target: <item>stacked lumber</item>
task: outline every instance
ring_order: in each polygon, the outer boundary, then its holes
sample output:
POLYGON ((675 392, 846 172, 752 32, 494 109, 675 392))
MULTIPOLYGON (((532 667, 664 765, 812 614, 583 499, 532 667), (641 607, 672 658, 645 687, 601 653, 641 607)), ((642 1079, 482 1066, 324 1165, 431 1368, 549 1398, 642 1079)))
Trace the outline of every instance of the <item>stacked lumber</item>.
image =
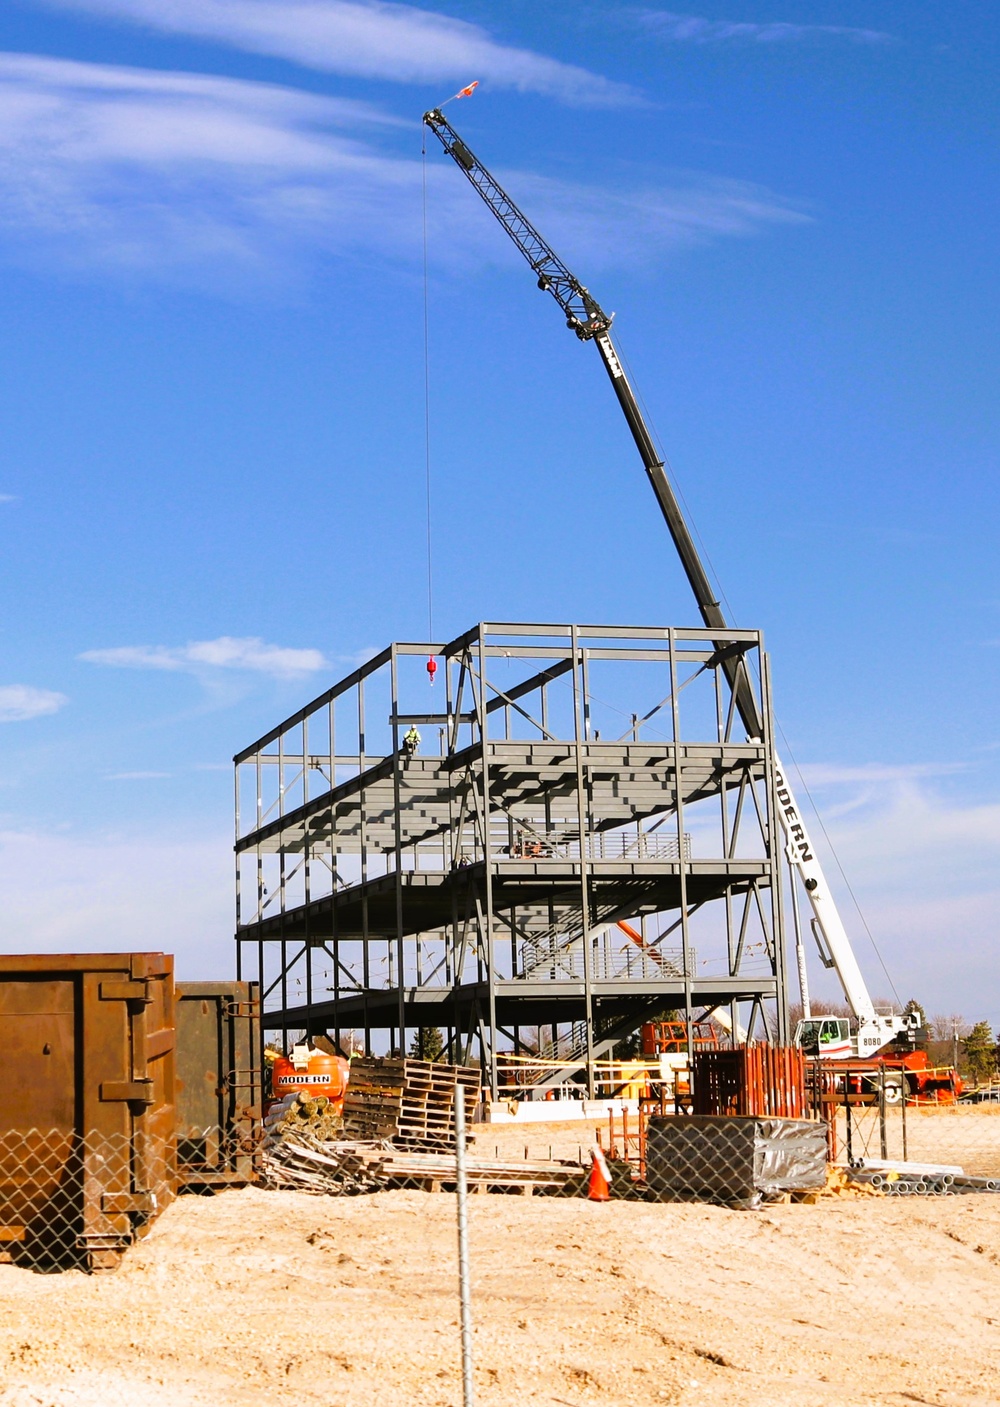
POLYGON ((297 1190, 326 1195, 349 1195, 378 1190, 387 1184, 383 1174, 383 1165, 389 1145, 376 1141, 366 1143, 323 1140, 303 1129, 287 1131, 281 1139, 265 1145, 261 1162, 261 1174, 264 1185, 276 1190, 297 1190))
POLYGON ((429 1150, 454 1143, 454 1107, 456 1086, 462 1089, 466 1103, 466 1122, 470 1123, 478 1094, 480 1079, 479 1072, 473 1069, 402 1057, 357 1057, 351 1061, 350 1075, 343 1108, 343 1129, 346 1137, 363 1141, 390 1139, 398 1145, 429 1150))
MULTIPOLYGON (((586 1184, 586 1172, 579 1163, 549 1160, 524 1161, 480 1158, 467 1155, 465 1160, 467 1182, 473 1191, 498 1191, 516 1189, 529 1196, 535 1189, 551 1194, 576 1195, 586 1184)), ((420 1185, 427 1190, 453 1189, 456 1182, 455 1157, 444 1153, 427 1153, 402 1149, 393 1153, 385 1166, 385 1175, 394 1184, 420 1185)))
POLYGON ((269 1111, 264 1123, 265 1145, 298 1133, 307 1132, 315 1138, 322 1140, 341 1136, 342 1116, 328 1098, 322 1095, 312 1095, 304 1091, 287 1095, 273 1105, 269 1111))
MULTIPOLYGON (((348 1195, 390 1188, 410 1187, 429 1191, 452 1190, 456 1183, 455 1153, 422 1151, 400 1148, 385 1140, 319 1139, 304 1129, 287 1131, 282 1139, 264 1147, 262 1177, 271 1188, 297 1190, 329 1195, 348 1195)), ((466 1176, 472 1191, 519 1191, 528 1196, 537 1190, 550 1195, 577 1195, 585 1186, 586 1172, 578 1163, 555 1161, 515 1161, 466 1157, 466 1176)))

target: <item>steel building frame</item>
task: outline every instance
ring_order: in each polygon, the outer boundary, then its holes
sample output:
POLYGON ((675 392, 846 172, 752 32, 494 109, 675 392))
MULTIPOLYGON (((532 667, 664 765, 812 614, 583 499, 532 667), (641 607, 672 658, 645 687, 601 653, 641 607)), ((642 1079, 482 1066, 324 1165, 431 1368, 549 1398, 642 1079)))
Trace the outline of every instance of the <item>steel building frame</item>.
POLYGON ((731 1026, 787 1039, 788 1017, 780 831, 777 826, 768 662, 759 631, 727 629, 724 644, 708 629, 481 623, 449 644, 394 643, 236 756, 237 976, 260 980, 266 1030, 358 1033, 366 1049, 405 1049, 410 1032, 443 1027, 448 1056, 461 1062, 477 1054, 495 1098, 502 1085, 502 1052, 558 1052, 564 1067, 548 1083, 585 1074, 593 1091, 595 1061, 652 1015, 669 1008, 693 1015, 728 1006, 731 1026), (754 690, 764 735, 746 740, 736 704, 736 689, 754 690), (424 666, 429 656, 439 666, 433 691, 424 666), (405 740, 412 728, 424 730, 416 751, 405 740), (709 948, 694 948, 697 926, 709 948))

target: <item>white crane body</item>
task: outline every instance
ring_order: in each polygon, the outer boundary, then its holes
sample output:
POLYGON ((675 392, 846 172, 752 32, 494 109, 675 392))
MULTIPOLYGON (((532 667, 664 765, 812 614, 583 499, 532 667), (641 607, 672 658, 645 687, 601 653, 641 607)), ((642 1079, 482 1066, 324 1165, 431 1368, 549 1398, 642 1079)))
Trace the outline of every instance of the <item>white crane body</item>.
POLYGON ((776 797, 778 814, 786 839, 786 854, 794 873, 798 873, 813 913, 813 928, 822 963, 835 969, 857 1029, 848 1034, 840 1030, 836 1038, 826 1040, 833 1032, 816 1023, 830 1022, 831 1018, 804 1016, 795 1033, 795 1043, 813 1047, 809 1052, 828 1059, 849 1057, 870 1058, 901 1034, 916 1030, 920 1023, 918 1014, 879 1014, 875 1008, 820 862, 812 845, 780 759, 776 758, 776 797))

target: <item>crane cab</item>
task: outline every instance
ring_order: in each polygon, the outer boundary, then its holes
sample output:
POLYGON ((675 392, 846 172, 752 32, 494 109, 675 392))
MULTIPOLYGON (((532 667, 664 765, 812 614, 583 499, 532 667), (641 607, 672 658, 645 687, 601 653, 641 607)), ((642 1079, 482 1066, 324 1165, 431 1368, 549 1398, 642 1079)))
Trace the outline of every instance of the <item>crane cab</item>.
POLYGON ((848 1059, 855 1053, 853 1046, 850 1020, 845 1017, 823 1016, 798 1021, 793 1042, 802 1049, 807 1056, 815 1056, 825 1059, 848 1059))

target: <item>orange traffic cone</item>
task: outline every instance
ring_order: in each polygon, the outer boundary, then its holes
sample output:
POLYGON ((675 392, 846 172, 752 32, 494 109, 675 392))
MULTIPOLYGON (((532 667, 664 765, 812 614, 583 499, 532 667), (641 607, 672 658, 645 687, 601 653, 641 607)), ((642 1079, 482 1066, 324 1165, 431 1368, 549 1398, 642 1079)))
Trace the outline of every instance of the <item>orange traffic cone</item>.
POLYGON ((603 1152, 599 1146, 595 1146, 592 1152, 592 1165, 588 1185, 588 1200, 599 1202, 606 1202, 610 1200, 609 1192, 610 1186, 610 1173, 603 1152))

